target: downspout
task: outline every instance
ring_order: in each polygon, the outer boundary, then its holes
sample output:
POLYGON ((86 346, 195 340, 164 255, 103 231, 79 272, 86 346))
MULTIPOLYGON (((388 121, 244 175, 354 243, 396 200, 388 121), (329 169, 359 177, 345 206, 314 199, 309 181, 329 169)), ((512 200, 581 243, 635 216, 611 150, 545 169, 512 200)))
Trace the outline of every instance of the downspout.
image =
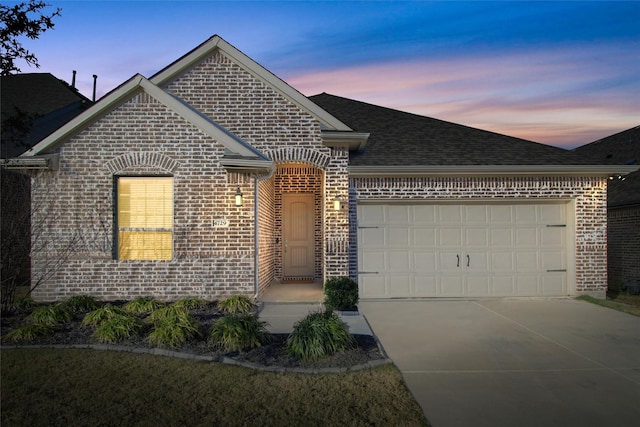
POLYGON ((253 296, 254 302, 257 300, 259 292, 259 279, 258 268, 259 264, 258 260, 259 250, 259 226, 258 209, 259 205, 258 200, 258 192, 259 182, 260 182, 271 177, 275 171, 275 167, 271 167, 269 173, 263 176, 255 176, 254 181, 254 252, 254 298, 253 296))

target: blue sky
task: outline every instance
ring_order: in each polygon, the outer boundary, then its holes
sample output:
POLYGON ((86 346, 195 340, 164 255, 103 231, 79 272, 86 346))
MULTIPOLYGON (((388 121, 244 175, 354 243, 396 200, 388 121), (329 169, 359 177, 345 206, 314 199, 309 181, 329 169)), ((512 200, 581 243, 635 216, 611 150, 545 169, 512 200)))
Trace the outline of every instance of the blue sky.
POLYGON ((78 71, 77 87, 91 98, 93 73, 98 75, 98 98, 136 73, 151 76, 216 33, 307 96, 325 92, 566 148, 570 148, 640 125, 640 1, 517 2, 449 1, 436 2, 344 1, 316 2, 290 1, 75 1, 45 0, 62 11, 54 29, 43 34, 39 40, 23 42, 39 58, 41 69, 22 66, 22 72, 50 72, 70 83, 73 69, 78 71))

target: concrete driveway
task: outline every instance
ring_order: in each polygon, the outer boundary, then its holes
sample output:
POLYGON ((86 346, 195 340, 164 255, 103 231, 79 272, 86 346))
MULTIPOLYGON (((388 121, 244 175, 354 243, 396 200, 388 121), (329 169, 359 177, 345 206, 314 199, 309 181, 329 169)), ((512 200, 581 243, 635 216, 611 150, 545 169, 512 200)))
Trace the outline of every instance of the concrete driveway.
POLYGON ((640 426, 640 318, 572 299, 501 299, 469 301, 400 300, 360 302, 359 306, 389 356, 401 371, 409 388, 434 427, 470 426, 581 426, 640 426))

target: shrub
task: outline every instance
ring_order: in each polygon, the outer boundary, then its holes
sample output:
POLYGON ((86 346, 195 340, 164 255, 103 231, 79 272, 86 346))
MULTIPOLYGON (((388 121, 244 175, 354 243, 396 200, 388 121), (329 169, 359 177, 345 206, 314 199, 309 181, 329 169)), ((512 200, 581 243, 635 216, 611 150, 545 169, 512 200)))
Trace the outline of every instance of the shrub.
POLYGON ((87 326, 98 326, 105 321, 111 318, 121 316, 129 316, 129 314, 121 308, 116 306, 111 305, 107 305, 86 314, 82 322, 82 325, 87 326))
POLYGON ((267 323, 259 320, 257 314, 233 314, 222 317, 215 322, 210 331, 210 344, 225 351, 242 351, 248 349, 260 347, 271 340, 271 335, 266 329, 267 323))
POLYGON ((337 277, 327 280, 324 286, 325 300, 325 306, 330 310, 347 310, 354 309, 358 302, 358 287, 357 283, 348 277, 337 277))
POLYGON ((100 303, 97 302, 96 299, 90 296, 82 295, 77 295, 69 298, 61 303, 59 304, 65 308, 69 311, 74 314, 82 313, 94 310, 100 307, 100 303))
POLYGON ((337 352, 344 351, 354 348, 356 344, 355 340, 348 330, 348 326, 343 322, 339 318, 333 311, 327 310, 325 311, 312 312, 304 318, 296 323, 292 332, 287 339, 286 344, 286 351, 290 356, 303 361, 313 361, 325 356, 331 355, 337 352))
POLYGON ((122 307, 124 311, 133 314, 146 314, 150 313, 155 310, 160 308, 165 307, 165 304, 159 301, 149 298, 144 297, 140 297, 127 303, 122 307))
POLYGON ((161 347, 177 348, 183 345, 186 341, 199 334, 199 327, 198 322, 184 309, 172 311, 163 309, 166 314, 154 320, 155 329, 148 335, 147 340, 152 344, 161 347))
POLYGON ((137 317, 127 314, 120 314, 103 320, 94 332, 92 336, 96 341, 103 343, 116 343, 134 336, 138 335, 143 326, 142 320, 137 317))
POLYGON ((156 324, 168 317, 183 314, 188 314, 188 310, 184 306, 180 305, 169 305, 152 311, 149 315, 145 320, 151 323, 156 324))
POLYGON ((219 302, 219 307, 221 311, 226 313, 233 314, 245 314, 249 313, 253 310, 255 306, 251 300, 247 297, 242 295, 237 295, 228 298, 219 302))
POLYGON ((30 323, 37 324, 46 325, 54 327, 62 323, 70 322, 73 318, 73 314, 63 306, 59 305, 48 305, 44 306, 36 307, 33 311, 27 318, 30 323))
POLYGON ((14 329, 5 335, 5 338, 10 341, 16 342, 21 341, 32 341, 37 337, 49 335, 53 334, 54 330, 52 326, 45 324, 39 324, 28 324, 19 328, 14 329))
POLYGON ((186 298, 177 301, 172 304, 173 307, 186 309, 187 310, 192 310, 204 307, 206 305, 206 301, 202 299, 196 298, 186 298))

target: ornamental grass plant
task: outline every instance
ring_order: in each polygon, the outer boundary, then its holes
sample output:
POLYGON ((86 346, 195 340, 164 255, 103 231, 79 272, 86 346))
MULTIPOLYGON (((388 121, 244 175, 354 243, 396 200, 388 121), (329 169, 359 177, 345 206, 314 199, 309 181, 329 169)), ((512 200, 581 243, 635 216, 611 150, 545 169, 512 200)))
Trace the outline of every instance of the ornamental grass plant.
POLYGON ((255 307, 252 301, 247 297, 243 295, 236 295, 220 301, 218 306, 221 311, 225 313, 232 314, 246 314, 251 312, 255 307))
POLYGON ((270 341, 272 337, 266 329, 267 323, 263 321, 260 321, 257 314, 231 314, 222 317, 215 322, 210 331, 210 344, 225 351, 242 351, 260 347, 270 341))
POLYGON ((327 310, 323 311, 312 312, 304 318, 294 324, 294 329, 287 339, 286 344, 286 350, 287 354, 297 359, 304 361, 313 361, 323 357, 331 355, 337 352, 350 350, 356 346, 355 340, 349 332, 348 327, 333 311, 327 310))

